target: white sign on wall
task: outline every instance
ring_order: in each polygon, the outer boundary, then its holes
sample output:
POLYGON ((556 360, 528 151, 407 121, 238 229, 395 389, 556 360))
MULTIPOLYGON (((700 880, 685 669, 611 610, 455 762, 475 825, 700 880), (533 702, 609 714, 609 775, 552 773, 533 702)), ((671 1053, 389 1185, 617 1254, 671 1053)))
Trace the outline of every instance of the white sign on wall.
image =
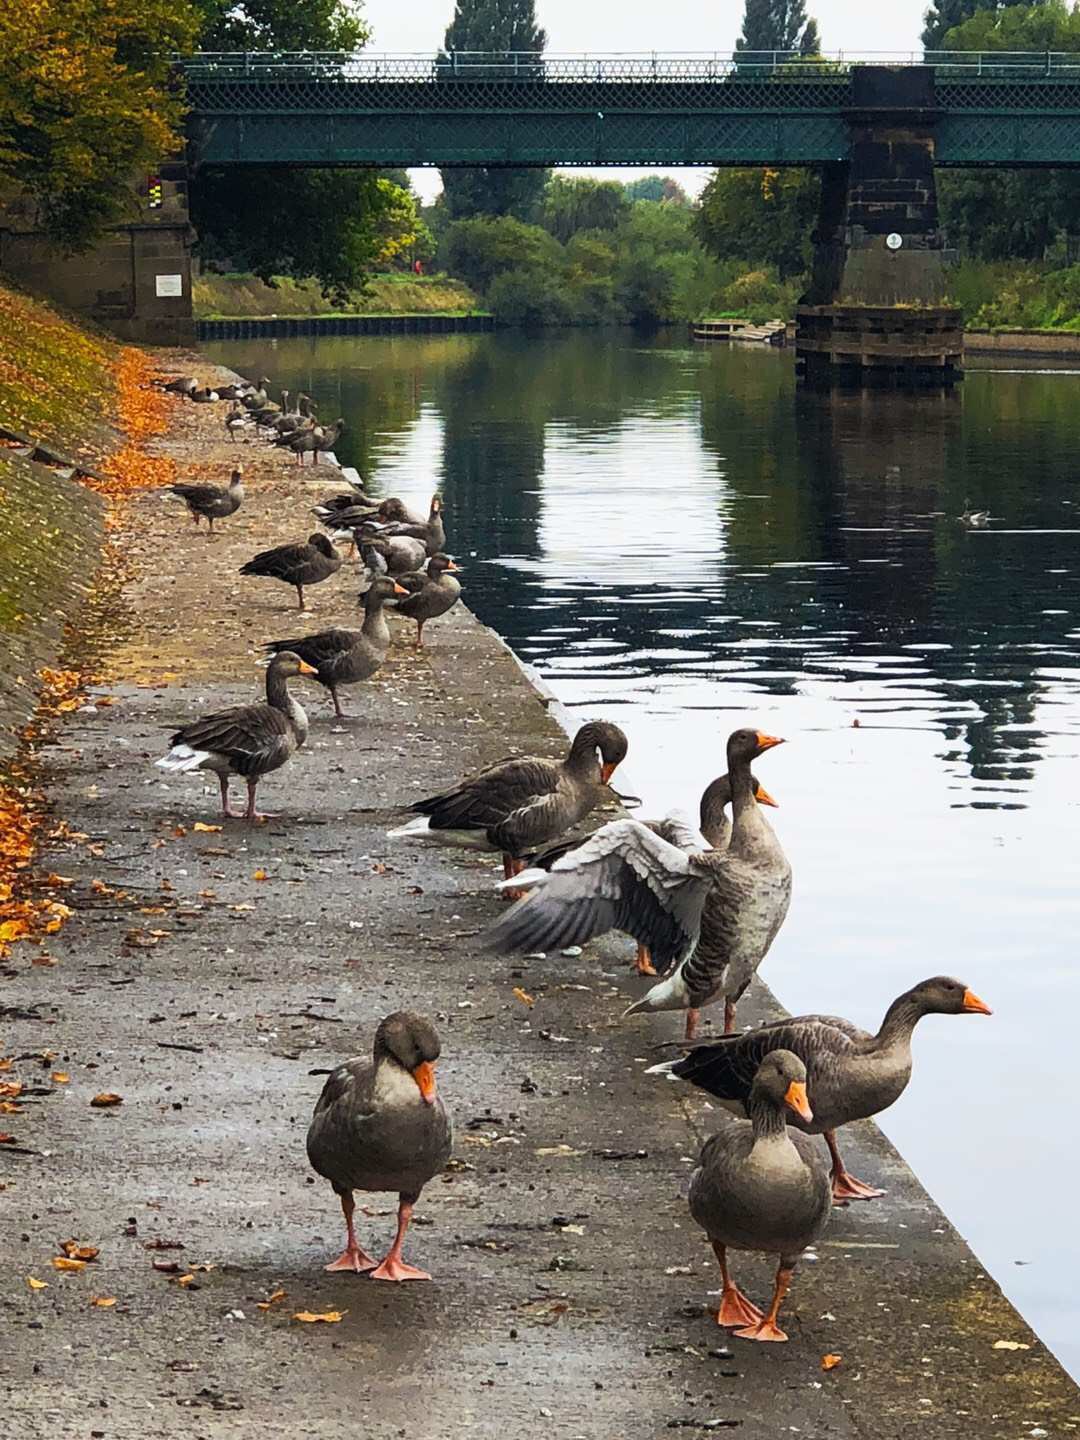
POLYGON ((181 274, 156 274, 156 297, 181 297, 183 293, 183 280, 181 274))

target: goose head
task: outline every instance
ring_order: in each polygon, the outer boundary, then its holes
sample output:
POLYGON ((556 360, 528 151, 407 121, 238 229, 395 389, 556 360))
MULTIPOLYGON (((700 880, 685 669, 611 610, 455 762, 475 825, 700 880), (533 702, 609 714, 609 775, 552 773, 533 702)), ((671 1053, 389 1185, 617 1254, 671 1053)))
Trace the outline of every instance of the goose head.
POLYGON ((268 674, 268 682, 273 678, 289 679, 298 676, 314 676, 318 674, 317 670, 292 651, 282 651, 272 657, 267 666, 268 674))
POLYGON ((428 1020, 413 1012, 399 1011, 386 1016, 381 1022, 376 1032, 373 1049, 373 1056, 377 1070, 385 1064, 411 1076, 422 1099, 428 1104, 433 1104, 436 1098, 435 1066, 441 1051, 440 1041, 434 1028, 428 1020))
POLYGON ((571 767, 593 767, 599 758, 601 784, 606 784, 628 752, 628 739, 618 726, 606 721, 593 721, 584 725, 575 735, 568 762, 571 767))
POLYGON ((337 553, 332 543, 328 537, 320 533, 309 535, 307 542, 308 546, 317 550, 325 556, 329 558, 334 557, 337 553))
POLYGON ((785 742, 781 738, 770 735, 759 730, 748 728, 741 728, 730 735, 727 742, 727 757, 729 774, 735 767, 746 766, 768 750, 785 742))
POLYGON ((461 568, 454 562, 452 558, 442 553, 438 553, 430 558, 426 567, 429 578, 436 580, 445 572, 455 572, 461 568))
POLYGON ((785 1106, 806 1122, 812 1120, 813 1114, 807 1098, 807 1072, 804 1062, 791 1051, 779 1049, 767 1055, 758 1069, 752 1083, 750 1101, 751 1106, 756 1098, 764 1099, 778 1109, 785 1106))
POLYGON ((922 981, 907 992, 907 996, 915 1005, 921 1014, 959 1014, 968 1013, 990 1015, 992 1011, 964 982, 948 976, 936 976, 922 981))

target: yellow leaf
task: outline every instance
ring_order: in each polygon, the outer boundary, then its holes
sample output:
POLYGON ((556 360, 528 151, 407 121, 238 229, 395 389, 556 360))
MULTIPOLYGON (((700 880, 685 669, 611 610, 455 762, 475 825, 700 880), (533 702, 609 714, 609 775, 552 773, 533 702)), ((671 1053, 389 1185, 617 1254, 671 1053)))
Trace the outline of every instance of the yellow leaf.
POLYGON ((185 1288, 193 1284, 195 1278, 193 1274, 185 1274, 178 1277, 177 1282, 179 1286, 185 1288))
POLYGON ((48 1283, 28 1275, 26 1278, 29 1288, 34 1291, 38 1291, 48 1287, 48 1283))
POLYGON ((319 1313, 306 1311, 295 1313, 292 1319, 304 1323, 339 1323, 348 1312, 349 1311, 330 1311, 319 1313))
POLYGON ((194 832, 203 833, 221 833, 223 826, 215 824, 206 824, 202 822, 195 822, 192 828, 194 832))
POLYGON ((117 1302, 115 1297, 107 1296, 91 1296, 90 1305, 100 1308, 109 1308, 116 1305, 117 1302))
POLYGON ((823 1356, 821 1362, 821 1369, 826 1372, 835 1368, 841 1364, 842 1358, 841 1354, 828 1353, 823 1356))
POLYGON ((530 1008, 535 1004, 535 998, 530 995, 521 987, 514 987, 512 992, 516 999, 530 1008))
POLYGON ((80 1271, 84 1269, 87 1262, 82 1260, 69 1258, 65 1256, 58 1256, 52 1258, 52 1264, 55 1269, 62 1271, 80 1271))
POLYGON ((257 881, 266 881, 268 878, 267 872, 262 869, 258 869, 253 874, 252 878, 257 881))
POLYGON ((61 1085, 70 1083, 70 1074, 60 1071, 54 1071, 51 1075, 51 1080, 56 1084, 61 1085))

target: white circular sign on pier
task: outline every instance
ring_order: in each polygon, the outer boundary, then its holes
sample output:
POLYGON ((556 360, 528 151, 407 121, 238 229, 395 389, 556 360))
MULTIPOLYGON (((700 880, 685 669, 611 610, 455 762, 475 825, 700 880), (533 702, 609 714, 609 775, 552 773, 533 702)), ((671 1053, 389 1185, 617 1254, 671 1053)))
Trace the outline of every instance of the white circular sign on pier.
POLYGON ((899 233, 893 232, 886 237, 886 245, 890 251, 898 251, 903 246, 903 238, 899 233))

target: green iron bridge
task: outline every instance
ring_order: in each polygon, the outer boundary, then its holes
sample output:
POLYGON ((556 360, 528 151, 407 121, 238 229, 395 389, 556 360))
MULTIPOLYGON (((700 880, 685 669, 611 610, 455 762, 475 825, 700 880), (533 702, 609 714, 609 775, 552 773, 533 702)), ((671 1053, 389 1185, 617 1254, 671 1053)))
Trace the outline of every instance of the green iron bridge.
POLYGON ((1080 54, 955 53, 911 56, 831 56, 808 61, 788 54, 579 56, 457 53, 437 56, 262 52, 237 54, 202 53, 178 62, 186 78, 193 159, 213 165, 381 166, 807 166, 851 160, 854 124, 884 123, 895 113, 932 127, 936 165, 1027 167, 1080 165, 1080 54), (895 80, 901 67, 918 77, 911 108, 898 104, 895 80), (882 104, 874 80, 885 71, 893 80, 882 104))

